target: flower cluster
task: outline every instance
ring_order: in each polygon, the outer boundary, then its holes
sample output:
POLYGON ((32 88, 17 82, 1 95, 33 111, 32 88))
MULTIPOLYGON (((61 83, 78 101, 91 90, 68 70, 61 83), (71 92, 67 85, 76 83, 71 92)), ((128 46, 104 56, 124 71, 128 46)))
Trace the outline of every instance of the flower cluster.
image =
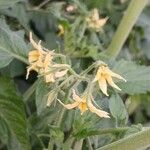
MULTIPOLYGON (((30 33, 30 41, 33 46, 35 50, 30 51, 28 57, 29 65, 27 69, 27 74, 26 78, 28 79, 29 74, 31 70, 37 71, 39 75, 44 76, 45 82, 48 83, 52 82, 53 84, 58 78, 62 77, 67 74, 68 71, 67 64, 58 64, 54 62, 54 58, 56 54, 54 51, 50 51, 47 49, 41 46, 41 40, 37 43, 33 40, 32 35, 32 33, 30 33)), ((73 88, 72 100, 73 98, 74 102, 70 104, 64 104, 61 100, 57 99, 66 109, 70 109, 79 108, 81 112, 81 115, 88 110, 93 113, 94 113, 100 117, 109 118, 109 113, 95 107, 94 104, 96 104, 92 95, 91 92, 84 92, 87 94, 83 94, 81 97, 77 95, 74 89, 73 88)), ((106 64, 102 63, 98 66, 97 72, 94 79, 89 83, 94 85, 95 82, 98 81, 101 91, 107 96, 109 96, 107 90, 107 83, 112 87, 118 90, 122 90, 113 82, 113 77, 122 80, 126 82, 126 80, 118 74, 117 74, 110 70, 108 66, 106 64)), ((51 102, 48 97, 47 106, 49 106, 51 102)), ((53 97, 55 95, 55 91, 54 93, 53 97)))
POLYGON ((30 31, 30 41, 33 46, 36 49, 31 51, 30 51, 28 55, 29 67, 27 68, 27 72, 26 79, 28 79, 29 74, 31 70, 38 72, 38 74, 44 76, 45 80, 46 83, 55 82, 56 79, 61 77, 67 74, 68 69, 64 68, 65 64, 58 64, 54 63, 53 59, 55 55, 54 51, 50 51, 46 49, 41 46, 41 41, 38 42, 38 44, 34 41, 32 37, 32 33, 30 31))

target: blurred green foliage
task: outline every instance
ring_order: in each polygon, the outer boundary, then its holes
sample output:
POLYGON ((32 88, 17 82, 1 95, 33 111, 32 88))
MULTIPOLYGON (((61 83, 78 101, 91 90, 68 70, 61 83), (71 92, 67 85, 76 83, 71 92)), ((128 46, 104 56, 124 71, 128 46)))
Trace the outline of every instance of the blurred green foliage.
MULTIPOLYGON (((101 54, 106 51, 113 38, 121 19, 125 14, 130 2, 129 0, 60 0, 52 0, 48 1, 40 0, 0 0, 0 92, 0 150, 50 150, 54 149, 74 150, 78 149, 87 150, 93 150, 127 137, 144 129, 150 126, 150 112, 149 108, 150 104, 150 47, 150 7, 149 3, 138 19, 124 44, 124 45, 116 60, 110 60, 103 58, 101 54), (41 77, 37 78, 37 74, 33 71, 28 80, 25 80, 28 53, 32 48, 29 39, 29 32, 32 31, 36 40, 42 40, 42 45, 51 50, 55 49, 55 52, 65 55, 64 63, 70 64, 74 70, 78 73, 82 72, 94 62, 103 59, 109 65, 111 69, 125 78, 127 82, 116 81, 117 85, 123 90, 120 92, 109 88, 110 97, 104 97, 97 87, 93 88, 94 98, 97 104, 102 108, 111 113, 111 119, 106 119, 100 118, 93 114, 87 112, 81 116, 79 110, 66 110, 56 101, 55 94, 48 92, 55 91, 58 98, 65 102, 70 101, 70 95, 73 82, 67 82, 64 87, 58 90, 58 85, 63 81, 59 81, 54 85, 45 85, 41 77), (86 17, 93 8, 98 8, 101 18, 108 17, 108 20, 101 32, 97 32, 87 27, 86 21, 86 17), (63 25, 65 32, 63 36, 58 36, 59 31, 58 24, 63 25), (52 94, 50 107, 46 106, 48 94, 52 94), (71 12, 67 12, 67 7, 72 5, 76 8, 71 12)), ((81 82, 78 86, 74 85, 80 92, 85 90, 86 82, 81 82)), ((87 75, 91 80, 95 71, 92 70, 87 75)), ((62 62, 58 58, 57 62, 62 62)))

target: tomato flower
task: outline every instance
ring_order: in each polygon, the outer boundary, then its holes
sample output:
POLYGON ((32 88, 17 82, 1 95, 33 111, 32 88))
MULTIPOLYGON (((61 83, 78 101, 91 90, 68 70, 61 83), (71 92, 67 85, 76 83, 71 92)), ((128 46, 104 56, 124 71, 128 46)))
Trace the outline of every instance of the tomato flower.
POLYGON ((73 91, 73 96, 72 94, 73 100, 76 102, 69 104, 65 104, 63 103, 59 100, 58 100, 65 108, 70 109, 76 108, 76 107, 80 109, 81 112, 81 116, 85 111, 89 110, 93 113, 97 114, 99 117, 110 118, 109 115, 110 114, 106 112, 96 108, 92 103, 90 99, 87 103, 87 98, 86 96, 82 97, 82 98, 77 95, 74 89, 73 91))
POLYGON ((117 78, 126 82, 126 80, 121 76, 120 75, 113 72, 109 69, 107 65, 103 64, 104 65, 101 65, 98 69, 97 73, 93 81, 94 82, 98 81, 99 85, 100 88, 103 93, 107 96, 109 96, 107 92, 107 83, 111 86, 115 88, 120 91, 121 90, 114 82, 112 78, 113 77, 117 78))

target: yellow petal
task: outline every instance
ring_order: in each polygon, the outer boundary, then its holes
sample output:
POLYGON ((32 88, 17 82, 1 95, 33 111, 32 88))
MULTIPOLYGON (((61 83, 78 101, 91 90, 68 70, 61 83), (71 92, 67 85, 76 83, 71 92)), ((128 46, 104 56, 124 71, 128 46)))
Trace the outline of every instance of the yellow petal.
POLYGON ((37 61, 39 58, 39 52, 36 50, 32 50, 34 51, 30 51, 28 55, 30 55, 28 57, 29 63, 31 63, 37 61))
POLYGON ((126 82, 126 79, 125 79, 121 76, 119 74, 115 73, 110 70, 109 69, 109 74, 113 77, 120 79, 126 82))
POLYGON ((32 32, 31 31, 29 37, 30 35, 30 41, 34 48, 42 52, 43 51, 41 46, 41 42, 40 40, 38 44, 33 40, 32 36, 32 32))
POLYGON ((99 67, 99 68, 93 81, 91 82, 95 82, 101 78, 102 69, 99 67))
POLYGON ((55 73, 55 77, 58 78, 59 78, 65 75, 66 74, 67 74, 68 69, 62 71, 58 71, 55 73))
POLYGON ((51 65, 52 63, 52 61, 53 57, 51 52, 48 52, 45 57, 44 63, 44 67, 47 67, 51 65))
POLYGON ((73 96, 73 100, 75 100, 75 101, 80 103, 81 101, 82 103, 82 100, 76 93, 74 89, 72 91, 73 93, 72 98, 73 96))
POLYGON ((112 77, 108 75, 106 78, 107 81, 109 85, 119 90, 120 91, 122 90, 113 82, 112 77))
POLYGON ((104 26, 106 23, 108 19, 107 16, 106 18, 100 19, 98 20, 97 25, 100 27, 104 26))
POLYGON ((107 96, 109 96, 107 92, 107 85, 106 81, 104 77, 101 77, 98 82, 99 82, 99 86, 102 92, 107 96))
POLYGON ((98 115, 99 117, 110 118, 109 113, 106 112, 96 108, 89 100, 88 105, 88 107, 90 111, 98 115))
POLYGON ((78 106, 80 104, 77 102, 75 102, 71 104, 66 104, 62 103, 59 99, 57 99, 64 107, 68 109, 72 109, 78 106))

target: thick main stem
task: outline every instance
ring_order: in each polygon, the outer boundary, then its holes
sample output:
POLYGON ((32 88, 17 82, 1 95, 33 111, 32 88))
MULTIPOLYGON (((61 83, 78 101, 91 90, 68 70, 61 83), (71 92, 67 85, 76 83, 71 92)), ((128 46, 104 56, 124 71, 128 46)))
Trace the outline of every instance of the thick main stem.
POLYGON ((96 150, 140 150, 146 148, 150 146, 150 129, 146 130, 145 130, 137 133, 125 138, 111 144, 110 144, 96 150))
POLYGON ((148 2, 150 0, 132 0, 129 5, 126 12, 125 13, 125 14, 119 25, 119 26, 108 48, 105 52, 104 54, 109 58, 111 59, 115 59, 119 53, 129 34, 131 30, 138 18, 144 8, 148 2))

